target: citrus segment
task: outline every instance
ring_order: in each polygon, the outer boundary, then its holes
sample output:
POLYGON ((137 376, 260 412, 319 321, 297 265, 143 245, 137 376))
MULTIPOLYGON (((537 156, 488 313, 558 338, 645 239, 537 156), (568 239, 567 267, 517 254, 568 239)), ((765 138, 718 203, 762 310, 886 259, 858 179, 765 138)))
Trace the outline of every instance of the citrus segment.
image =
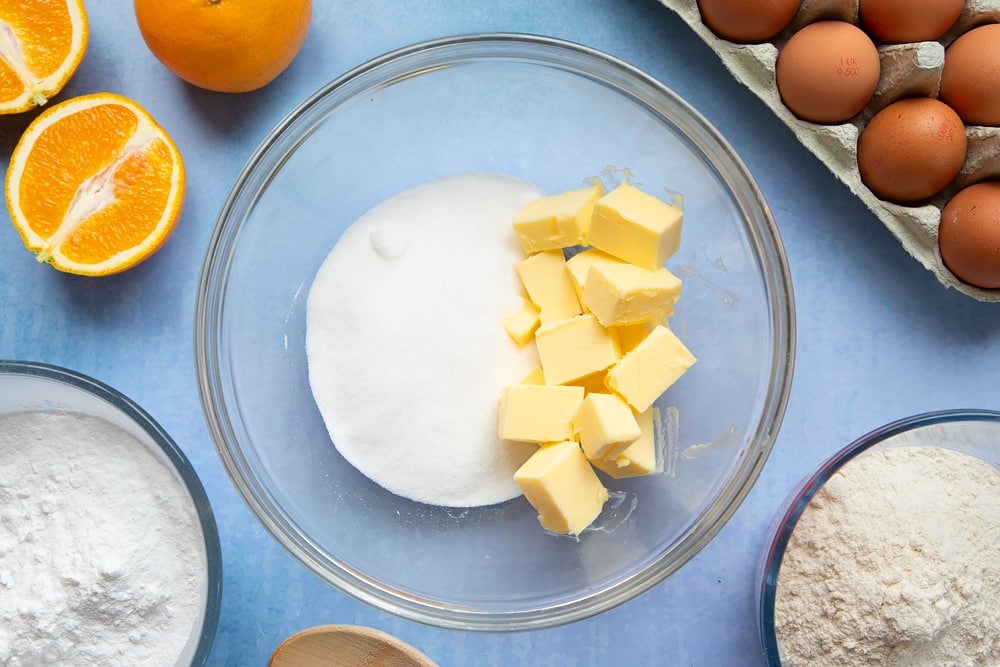
POLYGON ((42 105, 51 97, 61 90, 80 64, 87 46, 89 35, 89 25, 82 0, 32 0, 28 1, 0 3, 0 113, 17 113, 42 105))
POLYGON ((61 271, 86 275, 106 275, 128 269, 158 250, 172 232, 181 211, 185 188, 185 172, 180 153, 170 137, 143 108, 133 101, 107 92, 69 99, 44 112, 28 127, 13 153, 4 186, 11 219, 29 250, 61 271))
POLYGON ((134 0, 135 16, 143 38, 153 55, 179 77, 196 86, 219 92, 246 92, 260 88, 274 79, 292 62, 305 40, 311 19, 311 0, 134 0))

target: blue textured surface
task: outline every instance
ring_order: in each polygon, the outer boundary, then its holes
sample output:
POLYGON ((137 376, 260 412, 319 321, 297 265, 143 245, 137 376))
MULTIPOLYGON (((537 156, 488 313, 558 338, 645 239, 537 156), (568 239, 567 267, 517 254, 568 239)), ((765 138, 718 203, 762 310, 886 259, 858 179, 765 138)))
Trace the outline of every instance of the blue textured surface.
MULTIPOLYGON (((883 225, 803 147, 758 99, 732 79, 717 57, 677 17, 654 0, 513 0, 499 4, 440 0, 348 3, 317 0, 310 35, 299 57, 281 77, 263 90, 245 95, 219 95, 188 86, 164 69, 146 49, 126 3, 90 2, 92 41, 83 64, 61 97, 105 90, 121 93, 141 102, 175 138, 189 167, 189 187, 183 218, 169 243, 149 261, 122 275, 97 280, 65 276, 34 262, 3 212, 0 239, 0 357, 48 362, 88 374, 129 395, 166 428, 194 464, 214 505, 222 544, 225 574, 223 606, 212 662, 221 665, 263 665, 282 638, 312 624, 353 623, 377 627, 409 641, 444 666, 469 664, 594 665, 763 665, 755 632, 753 575, 771 517, 792 486, 830 453, 876 426, 913 413, 954 407, 1000 408, 1000 304, 984 304, 944 287, 907 255, 883 225), (769 462, 754 490, 716 539, 674 576, 634 601, 594 618, 552 630, 509 634, 481 634, 439 630, 387 616, 328 587, 285 553, 248 512, 223 470, 205 428, 196 386, 192 345, 195 292, 204 251, 217 214, 235 176, 266 133, 301 100, 331 79, 383 52, 430 38, 484 31, 528 32, 562 38, 597 48, 633 64, 672 88, 715 124, 749 166, 771 206, 785 244, 794 283, 798 316, 797 367, 786 418, 769 462)), ((30 116, 0 118, 3 165, 30 116)))

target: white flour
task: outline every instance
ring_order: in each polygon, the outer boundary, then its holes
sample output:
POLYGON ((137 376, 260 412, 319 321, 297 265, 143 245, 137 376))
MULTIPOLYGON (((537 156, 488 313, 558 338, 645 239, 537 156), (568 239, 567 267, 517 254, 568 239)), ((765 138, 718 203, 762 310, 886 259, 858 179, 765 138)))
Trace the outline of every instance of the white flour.
POLYGON ((536 447, 497 439, 496 406, 502 388, 523 378, 538 361, 510 343, 501 320, 521 308, 520 289, 513 266, 524 255, 510 225, 519 208, 542 193, 524 180, 497 174, 466 174, 438 179, 391 197, 361 217, 345 231, 316 275, 308 296, 306 338, 310 387, 333 441, 344 458, 375 482, 398 495, 438 506, 475 506, 497 503, 521 494, 512 475, 536 447))
POLYGON ((842 468, 818 492, 792 532, 779 574, 775 606, 775 625, 788 665, 899 665, 909 667, 1000 666, 1000 471, 981 460, 940 447, 914 447, 885 450, 865 455, 842 468))
POLYGON ((200 626, 206 592, 206 555, 195 509, 180 481, 135 438, 107 421, 88 415, 58 412, 25 412, 0 415, 0 666, 48 665, 173 665, 200 626))

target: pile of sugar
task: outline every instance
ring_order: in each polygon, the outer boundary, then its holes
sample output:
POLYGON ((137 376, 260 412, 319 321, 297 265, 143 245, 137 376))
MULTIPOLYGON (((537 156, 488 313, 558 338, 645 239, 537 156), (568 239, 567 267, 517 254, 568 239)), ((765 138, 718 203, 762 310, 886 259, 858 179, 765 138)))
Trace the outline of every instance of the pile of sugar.
POLYGON ((0 415, 0 664, 15 667, 44 664, 121 666, 174 664, 200 632, 207 589, 205 547, 196 511, 179 478, 131 435, 103 419, 84 414, 40 411, 0 415))
POLYGON ((521 380, 537 363, 537 358, 513 346, 503 328, 501 320, 521 307, 520 287, 512 267, 523 256, 510 224, 520 207, 543 194, 527 181, 500 174, 473 173, 440 178, 393 196, 362 216, 343 233, 316 275, 308 296, 306 338, 309 378, 312 393, 334 443, 344 458, 377 484, 401 496, 433 505, 467 507, 499 503, 521 494, 512 475, 536 447, 497 439, 496 402, 503 387, 521 380))
POLYGON ((775 627, 786 664, 815 666, 873 664, 916 667, 1000 665, 1000 470, 977 458, 939 447, 906 447, 869 453, 847 464, 824 485, 801 516, 789 540, 779 572, 775 604, 775 627))

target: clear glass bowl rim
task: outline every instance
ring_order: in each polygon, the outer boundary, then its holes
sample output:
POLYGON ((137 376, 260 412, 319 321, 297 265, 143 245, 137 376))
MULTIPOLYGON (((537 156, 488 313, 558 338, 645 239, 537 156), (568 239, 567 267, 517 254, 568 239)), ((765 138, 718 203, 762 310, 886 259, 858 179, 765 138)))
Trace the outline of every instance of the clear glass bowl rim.
POLYGON ((187 457, 170 436, 149 413, 131 399, 109 385, 79 372, 43 362, 0 359, 0 375, 40 378, 61 383, 86 392, 111 405, 141 427, 163 452, 179 474, 191 497, 197 512, 206 550, 207 570, 205 615, 196 651, 191 662, 191 666, 207 664, 216 633, 221 607, 223 577, 221 550, 217 526, 211 504, 199 477, 187 457))
POLYGON ((238 175, 220 211, 205 254, 196 300, 194 342, 199 391, 208 427, 223 465, 242 499, 270 534, 293 556, 315 574, 344 593, 380 609, 408 619, 440 627, 477 631, 514 631, 546 628, 585 618, 622 604, 661 582, 696 555, 723 527, 746 497, 768 458, 785 412, 794 365, 795 347, 794 295, 784 249, 770 210, 749 170, 730 145, 702 115, 663 84, 624 61, 587 46, 556 38, 522 33, 480 33, 429 40, 394 50, 361 64, 318 89, 286 115, 263 140, 238 175), (611 87, 657 113, 681 123, 691 144, 717 149, 718 155, 702 153, 737 198, 745 219, 754 221, 743 228, 758 257, 769 305, 772 362, 769 372, 769 392, 765 398, 755 436, 732 483, 718 494, 716 502, 686 534, 670 563, 662 556, 643 571, 604 589, 584 591, 572 602, 512 612, 485 612, 430 602, 396 590, 316 550, 316 545, 275 509, 272 496, 255 478, 245 454, 241 451, 224 404, 225 379, 220 376, 220 334, 226 284, 243 215, 251 209, 289 151, 293 151, 309 134, 285 136, 299 122, 309 129, 366 83, 384 87, 415 73, 467 60, 514 57, 571 70, 611 87), (329 105, 323 114, 315 108, 326 101, 329 105), (402 71, 399 64, 412 62, 414 66, 402 71), (670 109, 657 108, 657 101, 666 102, 670 109), (505 49, 529 49, 511 55, 505 49))
POLYGON ((781 667, 780 658, 774 622, 774 610, 778 573, 788 541, 799 519, 819 489, 844 465, 875 446, 902 433, 939 424, 967 422, 990 422, 1000 424, 1000 412, 986 409, 950 409, 922 413, 899 419, 877 428, 858 438, 825 460, 816 471, 797 484, 783 502, 772 521, 766 546, 759 563, 756 589, 758 634, 764 657, 769 667, 781 667))

